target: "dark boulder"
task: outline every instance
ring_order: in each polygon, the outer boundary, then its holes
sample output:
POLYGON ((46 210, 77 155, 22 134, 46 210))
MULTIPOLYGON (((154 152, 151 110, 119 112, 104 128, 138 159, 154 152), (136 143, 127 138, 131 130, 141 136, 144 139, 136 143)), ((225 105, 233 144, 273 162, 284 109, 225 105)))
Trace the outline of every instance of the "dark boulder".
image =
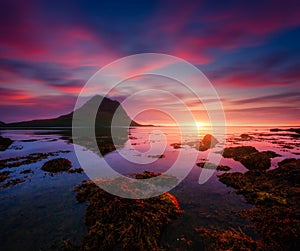
POLYGON ((232 158, 237 161, 241 162, 248 170, 267 170, 271 165, 271 158, 273 158, 279 156, 281 156, 271 151, 266 151, 260 152, 255 148, 251 146, 240 146, 238 147, 233 147, 225 148, 223 153, 223 157, 226 158, 232 158))
POLYGON ((209 149, 214 147, 215 145, 219 143, 217 139, 213 136, 209 134, 207 134, 207 136, 206 134, 200 143, 199 147, 199 151, 205 151, 209 149))
POLYGON ((252 154, 253 153, 257 153, 258 151, 257 149, 251 146, 241 146, 237 147, 229 147, 224 149, 223 153, 223 157, 228 158, 233 158, 235 159, 240 157, 240 156, 252 154))
POLYGON ((47 161, 44 165, 43 165, 41 169, 48 172, 55 173, 60 172, 67 171, 72 167, 72 163, 67 159, 63 158, 57 158, 55 159, 47 161))
POLYGON ((5 138, 1 136, 0 137, 0 151, 3 151, 7 149, 13 142, 14 141, 9 138, 5 138))

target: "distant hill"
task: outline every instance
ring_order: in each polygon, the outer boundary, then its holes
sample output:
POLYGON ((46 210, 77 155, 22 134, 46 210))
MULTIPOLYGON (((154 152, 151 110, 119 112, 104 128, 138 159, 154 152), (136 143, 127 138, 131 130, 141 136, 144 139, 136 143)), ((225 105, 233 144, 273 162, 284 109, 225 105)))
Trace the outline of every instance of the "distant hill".
MULTIPOLYGON (((133 126, 144 126, 132 120, 128 115, 119 102, 105 97, 102 101, 97 113, 95 127, 107 126, 111 126, 111 122, 115 112, 119 107, 119 115, 118 126, 122 126, 130 124, 133 126)), ((9 123, 0 122, 0 127, 5 128, 34 128, 64 127, 72 127, 73 111, 71 113, 54 118, 26 121, 21 122, 9 123)), ((96 95, 88 101, 80 108, 78 110, 80 114, 84 114, 85 118, 83 119, 82 124, 83 124, 90 119, 90 114, 91 108, 94 104, 99 102, 100 96, 96 95)))

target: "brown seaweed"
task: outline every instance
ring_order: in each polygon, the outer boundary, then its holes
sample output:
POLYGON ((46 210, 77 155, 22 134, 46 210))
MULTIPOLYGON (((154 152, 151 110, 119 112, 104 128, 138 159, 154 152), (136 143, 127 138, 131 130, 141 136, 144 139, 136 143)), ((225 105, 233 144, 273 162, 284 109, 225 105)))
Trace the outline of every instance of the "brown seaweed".
MULTIPOLYGON (((94 182, 91 181, 82 183, 82 184, 76 187, 77 199, 79 202, 88 201, 87 209, 84 221, 88 228, 88 232, 83 240, 80 250, 162 250, 160 243, 161 234, 165 226, 169 224, 180 216, 182 212, 175 197, 168 193, 165 193, 159 196, 147 199, 129 199, 118 197, 107 192, 100 188, 94 182)), ((150 178, 158 175, 150 172, 145 172, 144 176, 140 173, 137 178, 150 178)), ((127 189, 124 183, 119 186, 127 189)))

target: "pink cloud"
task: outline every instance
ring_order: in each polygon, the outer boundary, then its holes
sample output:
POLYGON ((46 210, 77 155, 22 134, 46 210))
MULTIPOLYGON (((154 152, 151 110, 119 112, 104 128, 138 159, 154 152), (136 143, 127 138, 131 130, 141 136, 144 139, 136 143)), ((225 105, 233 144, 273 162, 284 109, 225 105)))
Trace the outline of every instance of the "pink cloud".
POLYGON ((256 125, 260 124, 261 125, 273 125, 271 126, 278 125, 295 125, 299 126, 300 122, 299 116, 295 115, 299 113, 298 108, 292 106, 288 106, 284 107, 278 106, 277 107, 271 106, 273 107, 259 107, 244 109, 245 108, 235 109, 226 109, 226 115, 227 121, 229 125, 256 125))
POLYGON ((166 52, 183 58, 195 64, 205 64, 212 61, 217 57, 209 50, 220 50, 225 51, 252 46, 260 45, 267 41, 271 35, 288 28, 294 27, 300 24, 300 10, 298 1, 291 1, 287 4, 283 4, 281 1, 263 1, 258 5, 252 5, 252 3, 238 2, 228 8, 205 10, 205 3, 198 4, 196 3, 183 6, 174 4, 168 2, 167 7, 156 13, 153 18, 148 24, 152 29, 146 32, 147 39, 158 45, 162 44, 166 52))
MULTIPOLYGON (((77 98, 73 96, 62 95, 58 96, 47 96, 31 97, 27 97, 26 99, 9 102, 8 103, 2 102, 1 104, 0 117, 0 121, 7 122, 5 123, 37 119, 44 119, 56 117, 69 113, 73 110, 76 99, 77 98)), ((18 93, 14 93, 15 95, 18 93)))
POLYGON ((80 24, 60 23, 56 20, 49 20, 41 18, 37 13, 39 13, 38 4, 30 3, 23 4, 21 3, 10 3, 4 7, 14 13, 14 17, 9 18, 5 16, 4 21, 0 26, 2 36, 0 42, 1 49, 0 54, 0 58, 10 58, 35 62, 52 62, 68 64, 73 66, 84 65, 103 65, 118 57, 116 50, 113 50, 110 45, 86 27, 80 24))
POLYGON ((78 95, 80 92, 82 88, 82 86, 73 86, 63 85, 61 86, 57 85, 59 86, 54 86, 52 87, 58 90, 63 94, 73 94, 78 95))
POLYGON ((0 105, 9 105, 24 104, 23 102, 26 100, 33 98, 33 96, 29 93, 24 91, 18 90, 14 90, 2 88, 0 88, 0 105))

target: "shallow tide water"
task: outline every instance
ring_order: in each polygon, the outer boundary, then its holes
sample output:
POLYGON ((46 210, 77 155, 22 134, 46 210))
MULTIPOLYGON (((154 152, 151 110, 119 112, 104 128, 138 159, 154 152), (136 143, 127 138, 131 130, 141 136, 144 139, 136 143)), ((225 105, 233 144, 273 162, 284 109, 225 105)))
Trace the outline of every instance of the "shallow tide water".
MULTIPOLYGON (((11 168, 4 167, 1 171, 10 171, 10 179, 20 178, 23 182, 12 187, 0 188, 0 236, 1 250, 48 250, 66 239, 79 243, 87 231, 83 221, 86 208, 86 203, 80 204, 76 201, 74 187, 89 178, 85 173, 68 173, 64 172, 52 175, 42 170, 42 165, 48 160, 60 157, 69 159, 72 163, 74 168, 79 168, 80 164, 74 152, 74 147, 69 138, 63 131, 55 130, 1 130, 0 136, 10 138, 15 141, 7 150, 0 152, 0 160, 25 156, 34 153, 43 153, 56 152, 56 156, 50 156, 35 163, 27 164, 11 168), (30 169, 26 174, 21 172, 30 169)), ((176 246, 176 242, 183 238, 189 239, 193 233, 193 229, 199 227, 240 227, 243 231, 251 233, 247 226, 246 220, 238 217, 234 212, 253 207, 246 203, 242 196, 236 195, 232 188, 227 187, 218 180, 217 175, 224 172, 216 171, 208 181, 201 185, 197 182, 202 169, 195 164, 206 161, 209 150, 201 152, 194 147, 206 133, 210 133, 209 128, 202 127, 197 134, 187 131, 183 141, 179 136, 178 129, 173 127, 134 127, 129 129, 129 138, 118 150, 107 154, 103 157, 115 170, 125 175, 130 175, 144 171, 163 172, 170 168, 180 153, 184 150, 186 156, 197 154, 197 159, 187 177, 176 187, 169 192, 177 198, 184 214, 171 225, 167 227, 162 238, 163 243, 176 246), (180 148, 171 146, 175 143, 181 143, 180 148)), ((289 132, 270 132, 270 127, 227 127, 225 147, 249 145, 256 147, 259 151, 270 150, 282 155, 272 159, 272 168, 276 168, 278 162, 287 158, 299 158, 300 150, 300 143, 298 138, 293 138, 289 132), (251 136, 251 140, 242 140, 239 135, 246 133, 251 136)), ((230 172, 238 171, 245 173, 246 169, 242 164, 231 159, 221 158, 220 164, 231 167, 230 172)), ((216 147, 215 154, 219 154, 216 147)), ((82 151, 90 151, 83 148, 82 151)))

